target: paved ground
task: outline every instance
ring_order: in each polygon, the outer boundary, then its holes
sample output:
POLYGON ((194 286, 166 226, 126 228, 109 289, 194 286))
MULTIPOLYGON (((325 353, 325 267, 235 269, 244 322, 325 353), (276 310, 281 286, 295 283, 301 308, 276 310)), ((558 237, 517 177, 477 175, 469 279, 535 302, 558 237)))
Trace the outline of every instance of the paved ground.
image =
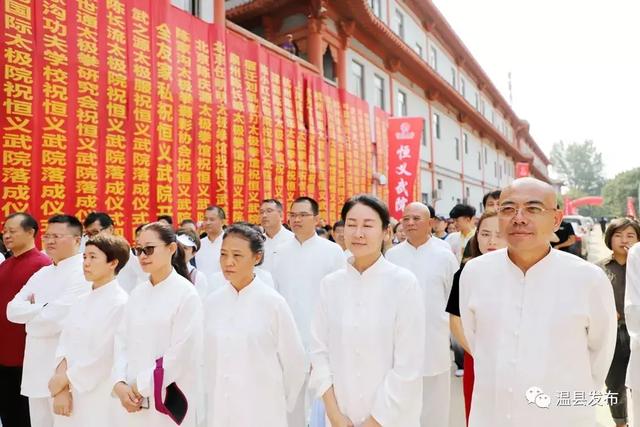
MULTIPOLYGON (((452 375, 452 389, 450 427, 465 427, 464 404, 462 388, 462 379, 452 375)), ((593 231, 589 239, 589 255, 588 260, 592 262, 596 262, 608 256, 610 252, 603 243, 602 233, 600 228, 597 224, 593 231)), ((598 427, 614 427, 615 425, 610 415, 608 407, 600 407, 598 410, 598 427)), ((630 400, 629 402, 629 410, 631 410, 630 400)))

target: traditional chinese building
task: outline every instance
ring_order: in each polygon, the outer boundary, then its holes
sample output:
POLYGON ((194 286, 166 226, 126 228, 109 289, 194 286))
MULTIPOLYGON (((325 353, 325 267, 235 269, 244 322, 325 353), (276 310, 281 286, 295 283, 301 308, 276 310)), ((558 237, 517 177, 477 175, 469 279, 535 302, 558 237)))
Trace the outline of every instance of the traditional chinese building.
POLYGON ((196 11, 205 19, 213 19, 214 3, 226 9, 226 19, 277 45, 285 43, 287 35, 291 34, 300 52, 299 56, 317 68, 328 82, 346 90, 395 116, 418 116, 425 119, 426 124, 421 146, 420 187, 423 201, 434 205, 438 213, 446 214, 453 205, 464 201, 478 208, 484 192, 504 186, 516 176, 516 163, 526 162, 532 175, 548 181, 547 168, 549 161, 529 133, 529 124, 517 116, 447 21, 430 0, 229 0, 224 2, 217 0, 174 0, 174 4, 196 11))

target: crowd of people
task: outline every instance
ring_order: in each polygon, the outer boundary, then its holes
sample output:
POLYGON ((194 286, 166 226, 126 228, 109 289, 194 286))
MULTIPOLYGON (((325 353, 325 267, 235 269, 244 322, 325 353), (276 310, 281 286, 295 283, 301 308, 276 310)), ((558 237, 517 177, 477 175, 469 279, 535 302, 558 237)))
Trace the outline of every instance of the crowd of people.
POLYGON ((340 220, 328 228, 322 221, 317 201, 304 195, 291 202, 284 225, 283 205, 273 198, 261 202, 260 224, 228 223, 222 207, 208 206, 200 221, 184 220, 176 230, 170 216, 138 227, 133 245, 117 234, 109 213, 93 212, 81 223, 74 215, 51 216, 42 235, 43 250, 38 249, 39 223, 25 211, 9 214, 3 226, 3 239, 10 256, 0 264, 0 299, 7 312, 0 320, 1 421, 3 427, 99 426, 278 427, 449 427, 452 344, 463 379, 467 420, 470 427, 596 426, 595 404, 567 400, 567 395, 599 396, 603 391, 617 426, 627 425, 626 387, 640 387, 640 244, 640 226, 633 220, 614 220, 604 234, 613 256, 596 265, 556 248, 562 218, 553 188, 533 178, 522 178, 483 198, 484 213, 478 217, 473 206, 457 205, 449 213, 449 220, 421 202, 408 203, 399 222, 392 219, 384 203, 372 195, 354 195, 342 207, 340 220))

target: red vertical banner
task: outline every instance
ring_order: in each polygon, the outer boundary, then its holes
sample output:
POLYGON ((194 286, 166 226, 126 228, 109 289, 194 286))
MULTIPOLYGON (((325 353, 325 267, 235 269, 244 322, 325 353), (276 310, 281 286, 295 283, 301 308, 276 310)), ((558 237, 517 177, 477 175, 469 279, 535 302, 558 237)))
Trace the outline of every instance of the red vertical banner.
POLYGON ((246 104, 243 69, 243 63, 245 59, 247 46, 243 38, 228 30, 226 36, 228 67, 228 84, 230 99, 231 134, 230 138, 231 144, 228 154, 228 161, 231 166, 230 183, 231 205, 229 211, 229 218, 233 221, 246 220, 247 214, 247 196, 246 192, 247 180, 247 168, 248 164, 246 156, 248 150, 247 135, 247 125, 246 104))
POLYGON ((637 214, 635 206, 636 199, 633 197, 627 197, 627 216, 628 216, 635 219, 637 218, 637 214))
POLYGON ((395 117, 389 119, 388 137, 389 143, 388 157, 389 161, 389 189, 390 195, 389 206, 392 216, 397 219, 401 219, 405 206, 412 201, 417 180, 420 142, 424 123, 423 118, 395 117))
POLYGON ((214 203, 228 212, 230 206, 229 187, 229 165, 228 161, 229 141, 229 115, 227 82, 226 35, 225 28, 214 24, 209 27, 209 36, 212 49, 214 100, 214 128, 215 134, 212 166, 213 170, 212 190, 214 203))
POLYGON ((313 88, 314 98, 314 102, 311 108, 315 114, 315 123, 316 145, 313 151, 317 157, 313 163, 315 171, 315 184, 317 199, 326 212, 325 217, 327 221, 331 223, 335 221, 335 216, 329 201, 328 188, 327 160, 328 146, 326 116, 326 109, 324 95, 322 88, 324 83, 318 76, 312 76, 314 84, 313 88))
MULTIPOLYGON (((38 179, 32 179, 32 171, 39 171, 38 153, 41 147, 39 139, 34 137, 35 107, 40 106, 36 99, 33 70, 38 69, 41 63, 34 60, 35 48, 33 25, 34 11, 29 0, 0 1, 0 9, 5 18, 0 21, 0 45, 3 53, 0 57, 0 105, 2 109, 0 116, 0 127, 2 134, 0 145, 1 177, 1 206, 0 219, 3 223, 6 216, 19 211, 30 211, 35 214, 34 206, 38 206, 39 200, 38 179)), ((34 173, 33 176, 41 176, 34 173)))
POLYGON ((334 119, 336 126, 336 141, 337 163, 337 193, 338 195, 337 206, 340 210, 349 195, 349 189, 347 176, 348 170, 348 158, 347 160, 348 147, 346 131, 346 127, 344 123, 343 113, 342 92, 336 91, 332 99, 334 119))
POLYGON ((516 165, 516 178, 525 177, 530 175, 530 164, 527 162, 517 162, 516 165))
POLYGON ((195 103, 192 71, 194 64, 192 52, 193 46, 191 31, 193 27, 192 16, 174 9, 170 15, 170 27, 175 31, 174 70, 174 90, 177 96, 176 110, 177 120, 177 138, 173 139, 174 169, 174 188, 177 187, 177 196, 174 200, 174 211, 177 211, 177 222, 193 218, 193 201, 192 196, 196 191, 192 172, 194 168, 192 162, 194 149, 198 149, 194 140, 194 107, 195 103))
POLYGON ((351 95, 342 89, 340 92, 340 96, 342 115, 342 127, 344 142, 344 155, 345 173, 352 179, 347 179, 345 189, 346 191, 345 198, 350 197, 354 194, 355 190, 356 177, 354 169, 354 154, 353 143, 352 126, 350 110, 350 101, 351 95))
POLYGON ((260 160, 262 167, 262 191, 259 199, 274 198, 274 130, 271 79, 269 67, 269 59, 268 52, 264 49, 259 50, 259 77, 260 107, 262 136, 260 139, 260 160))
POLYGON ((300 65, 296 62, 294 65, 295 74, 294 72, 293 88, 294 92, 293 95, 296 126, 296 148, 297 182, 297 194, 302 195, 307 195, 314 198, 314 193, 308 193, 307 183, 308 179, 308 131, 307 129, 308 123, 305 123, 305 94, 303 77, 300 69, 300 65))
POLYGON ((300 155, 304 156, 305 161, 306 175, 305 188, 300 192, 308 195, 318 201, 320 206, 321 218, 327 219, 326 201, 320 202, 317 181, 316 163, 317 159, 317 135, 316 122, 315 99, 315 81, 312 76, 304 75, 303 79, 304 87, 304 124, 306 128, 306 132, 307 140, 304 145, 305 151, 300 155))
POLYGON ((359 162, 358 166, 360 179, 359 182, 360 189, 357 191, 361 193, 368 193, 367 165, 366 147, 367 143, 365 134, 366 134, 364 119, 364 112, 363 103, 364 101, 358 98, 356 107, 357 115, 358 139, 359 162))
POLYGON ((212 185, 212 168, 214 128, 213 82, 211 73, 212 67, 210 46, 208 42, 208 26, 202 22, 194 19, 192 29, 195 64, 194 89, 196 95, 195 112, 195 127, 194 131, 196 147, 193 151, 192 164, 196 165, 194 172, 194 182, 197 186, 197 191, 195 195, 193 219, 197 221, 199 216, 211 202, 213 192, 212 185))
POLYGON ((269 54, 269 64, 271 85, 273 122, 274 130, 274 147, 273 151, 274 163, 274 188, 273 197, 281 201, 284 209, 285 218, 289 208, 285 184, 286 176, 285 130, 284 115, 284 110, 282 94, 281 59, 274 54, 269 54))
POLYGON ((246 99, 247 121, 247 157, 248 168, 245 168, 247 183, 245 189, 245 217, 251 223, 259 223, 259 213, 261 197, 263 193, 262 184, 262 172, 261 153, 262 125, 260 103, 259 98, 260 94, 259 49, 257 42, 253 41, 249 43, 245 58, 243 62, 244 84, 246 99))
POLYGON ((333 100, 334 88, 323 85, 322 89, 325 112, 327 136, 327 142, 325 146, 325 165, 327 181, 327 197, 329 208, 331 213, 330 217, 337 219, 338 191, 338 173, 337 150, 337 127, 335 117, 333 100))
POLYGON ((132 83, 128 88, 130 102, 128 107, 130 120, 129 127, 129 145, 132 149, 132 163, 130 204, 131 208, 130 223, 124 234, 131 239, 136 227, 149 221, 155 203, 152 203, 152 183, 151 178, 153 169, 152 164, 152 136, 155 122, 152 111, 156 111, 153 93, 151 50, 151 22, 148 4, 147 0, 135 0, 132 6, 130 20, 128 27, 129 35, 128 39, 129 61, 132 65, 129 69, 129 78, 132 83))
MULTIPOLYGON (((388 114, 383 110, 374 106, 375 138, 375 171, 379 176, 383 175, 387 178, 389 169, 388 164, 388 114)), ((378 193, 379 197, 386 203, 389 204, 389 198, 388 185, 380 185, 378 193)))
POLYGON ((126 157, 127 145, 127 134, 126 130, 127 112, 128 65, 126 51, 125 5, 123 0, 108 0, 106 4, 106 12, 103 16, 99 13, 99 18, 104 19, 106 39, 104 50, 106 61, 103 66, 106 72, 106 102, 102 111, 106 120, 104 146, 104 162, 105 166, 104 185, 104 205, 106 210, 113 219, 119 232, 124 231, 125 215, 124 199, 127 161, 126 157))
MULTIPOLYGON (((70 21, 65 4, 50 0, 43 0, 41 7, 31 9, 35 12, 35 31, 36 54, 40 63, 33 67, 38 76, 35 88, 42 102, 35 105, 37 111, 35 115, 35 139, 42 141, 41 149, 38 154, 40 166, 39 176, 40 186, 40 206, 37 214, 42 224, 52 215, 65 212, 67 193, 66 187, 69 182, 68 169, 69 165, 67 149, 72 150, 75 156, 75 147, 69 143, 69 70, 68 29, 70 21)), ((5 106, 7 115, 14 115, 21 104, 19 100, 13 100, 5 106)))
POLYGON ((372 125, 369 106, 366 102, 362 101, 362 107, 365 132, 364 135, 365 150, 366 161, 365 163, 366 193, 373 193, 373 158, 372 125))
POLYGON ((361 167, 362 163, 361 152, 361 145, 357 103, 359 99, 355 96, 351 95, 348 98, 349 120, 346 122, 350 124, 350 146, 352 158, 351 171, 350 173, 353 178, 353 187, 350 196, 362 192, 362 172, 361 167))
POLYGON ((174 148, 173 143, 175 136, 174 118, 176 117, 175 104, 175 96, 173 91, 174 71, 174 54, 173 47, 175 38, 174 33, 166 21, 163 5, 153 6, 157 3, 152 3, 152 18, 154 42, 154 54, 156 61, 157 104, 155 113, 156 121, 155 137, 157 146, 156 185, 156 207, 157 215, 174 215, 174 189, 173 185, 174 179, 174 148))
POLYGON ((296 157, 297 153, 296 146, 297 139, 296 130, 297 127, 293 95, 294 91, 295 67, 289 61, 281 61, 282 95, 283 114, 285 126, 284 131, 284 143, 285 163, 286 167, 285 174, 285 197, 289 203, 299 195, 297 192, 298 187, 297 164, 296 157))

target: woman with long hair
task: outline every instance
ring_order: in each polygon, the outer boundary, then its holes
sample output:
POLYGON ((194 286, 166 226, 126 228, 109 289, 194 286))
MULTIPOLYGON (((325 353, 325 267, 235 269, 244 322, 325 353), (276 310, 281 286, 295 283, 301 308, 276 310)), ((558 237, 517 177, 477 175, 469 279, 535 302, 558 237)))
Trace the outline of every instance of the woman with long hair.
POLYGON ((143 226, 136 243, 135 252, 145 273, 149 274, 149 279, 134 288, 125 309, 124 316, 115 337, 115 359, 112 374, 113 393, 120 399, 118 426, 135 427, 155 426, 153 427, 174 426, 179 421, 182 426, 193 427, 197 425, 195 408, 198 402, 198 383, 202 344, 202 308, 200 299, 193 285, 188 279, 184 252, 178 243, 176 233, 169 225, 156 222, 143 226))
POLYGON ((450 325, 451 331, 455 339, 464 349, 464 361, 463 388, 465 403, 466 418, 468 423, 470 411, 474 380, 473 358, 470 352, 469 346, 465 338, 460 317, 459 294, 459 282, 461 273, 465 265, 469 260, 489 252, 506 247, 506 240, 500 235, 498 221, 498 217, 495 211, 486 212, 480 217, 475 234, 469 241, 470 253, 470 257, 464 259, 460 268, 454 276, 453 284, 446 310, 450 315, 450 325))

